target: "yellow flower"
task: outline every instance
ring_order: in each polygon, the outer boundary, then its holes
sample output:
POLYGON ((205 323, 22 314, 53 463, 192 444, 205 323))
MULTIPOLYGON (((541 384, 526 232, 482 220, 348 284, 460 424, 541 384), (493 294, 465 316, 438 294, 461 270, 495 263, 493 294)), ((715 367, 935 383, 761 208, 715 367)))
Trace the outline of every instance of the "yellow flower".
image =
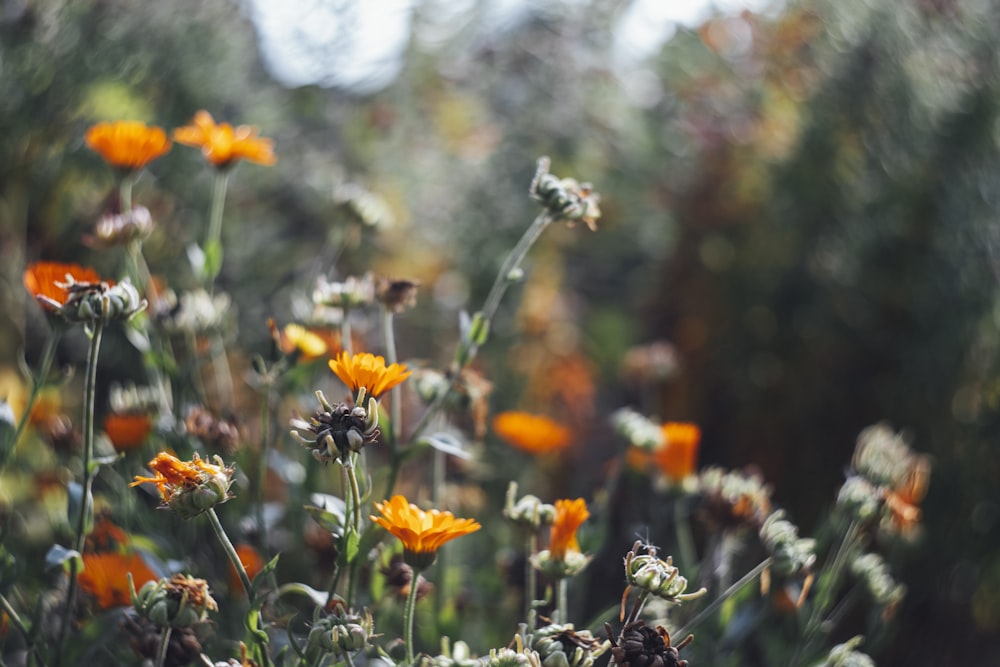
POLYGON ((137 588, 149 581, 154 581, 158 578, 138 553, 103 552, 105 553, 83 553, 84 570, 78 574, 78 582, 82 590, 94 596, 100 609, 130 605, 130 589, 126 575, 131 572, 134 584, 137 588))
POLYGON ((28 292, 48 310, 54 310, 59 306, 65 305, 70 298, 69 283, 99 283, 103 280, 95 270, 70 263, 65 263, 41 261, 27 267, 23 275, 23 283, 28 292))
POLYGON ((482 526, 474 519, 458 519, 451 512, 434 510, 426 511, 409 502, 401 495, 397 495, 381 503, 376 502, 375 506, 382 515, 381 517, 371 516, 372 520, 400 539, 404 547, 404 555, 411 566, 421 569, 431 564, 438 549, 448 541, 479 530, 482 526))
POLYGON ((585 500, 581 497, 574 500, 562 499, 555 502, 556 515, 551 527, 549 552, 555 560, 565 560, 567 552, 579 553, 580 550, 576 535, 578 529, 590 516, 585 500))
POLYGON ((701 432, 698 426, 692 423, 672 422, 667 422, 662 427, 664 442, 655 452, 655 460, 662 473, 672 482, 680 482, 694 474, 697 466, 697 456, 700 442, 701 432))
POLYGON ((358 353, 351 356, 346 350, 329 362, 329 367, 351 390, 356 396, 360 388, 364 387, 366 396, 377 398, 388 390, 402 382, 411 375, 412 371, 407 371, 405 365, 397 364, 392 364, 387 367, 383 356, 376 356, 370 353, 358 353))
POLYGON ((100 122, 87 130, 85 137, 86 144, 112 166, 127 169, 139 169, 171 150, 171 142, 162 128, 148 126, 144 123, 136 121, 100 122))
POLYGON ((222 465, 221 459, 216 455, 214 464, 201 459, 196 452, 191 462, 183 461, 166 452, 160 452, 148 465, 157 474, 152 477, 136 476, 130 487, 145 483, 152 483, 156 485, 162 502, 185 518, 190 518, 228 500, 233 469, 222 465))
POLYGON ((205 158, 217 168, 224 168, 241 159, 264 165, 274 165, 277 159, 273 151, 273 140, 259 137, 256 128, 243 125, 234 128, 230 123, 217 124, 207 111, 201 110, 196 113, 191 125, 175 129, 174 140, 182 144, 195 147, 200 147, 205 158))
POLYGON ((504 440, 516 448, 531 454, 542 454, 562 450, 570 445, 572 433, 569 428, 547 417, 516 411, 507 411, 495 416, 492 424, 494 432, 504 440))
POLYGON ((269 319, 268 324, 273 340, 283 354, 288 355, 297 354, 299 359, 305 362, 314 360, 327 354, 328 350, 328 343, 326 339, 315 331, 299 324, 289 323, 279 330, 273 319, 269 319))

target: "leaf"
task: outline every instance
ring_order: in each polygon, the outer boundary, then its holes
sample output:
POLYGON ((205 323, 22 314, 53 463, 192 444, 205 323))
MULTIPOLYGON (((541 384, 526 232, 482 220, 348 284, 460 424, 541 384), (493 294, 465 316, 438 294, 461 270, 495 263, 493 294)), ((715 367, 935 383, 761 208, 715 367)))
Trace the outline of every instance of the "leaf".
POLYGON ((344 555, 345 561, 348 565, 353 562, 359 552, 360 537, 356 531, 351 527, 348 531, 344 540, 344 555))
POLYGON ((213 281, 221 269, 223 258, 223 251, 221 242, 217 241, 211 241, 204 247, 204 259, 203 276, 209 282, 213 281))
POLYGON ((280 554, 271 559, 251 581, 251 586, 250 595, 252 599, 257 599, 258 597, 259 590, 269 578, 268 576, 274 571, 279 560, 280 554))

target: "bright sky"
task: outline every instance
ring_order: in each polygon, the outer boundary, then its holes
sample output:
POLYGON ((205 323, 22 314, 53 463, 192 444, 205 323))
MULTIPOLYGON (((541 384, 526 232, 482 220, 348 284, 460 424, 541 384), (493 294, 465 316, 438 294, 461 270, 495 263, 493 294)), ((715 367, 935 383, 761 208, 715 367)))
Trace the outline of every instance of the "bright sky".
MULTIPOLYGON (((265 58, 274 76, 286 85, 295 86, 316 83, 349 87, 362 91, 373 91, 389 84, 402 65, 401 57, 410 29, 412 11, 418 1, 423 15, 432 19, 443 37, 462 29, 475 0, 298 0, 248 0, 251 16, 257 25, 265 58)), ((664 41, 673 35, 678 25, 694 26, 709 16, 713 8, 729 13, 746 8, 761 10, 776 3, 772 0, 634 0, 617 25, 618 65, 626 68, 653 54, 664 41)), ((531 0, 493 0, 488 6, 488 25, 504 25, 524 11, 531 0)), ((551 0, 566 5, 569 12, 580 0, 551 0)))

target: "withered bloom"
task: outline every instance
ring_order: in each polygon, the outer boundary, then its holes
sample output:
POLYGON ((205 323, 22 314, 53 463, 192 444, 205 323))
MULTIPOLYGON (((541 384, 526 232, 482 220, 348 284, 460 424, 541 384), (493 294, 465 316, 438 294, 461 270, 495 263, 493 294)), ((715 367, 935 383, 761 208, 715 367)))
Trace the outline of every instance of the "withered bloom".
POLYGON ((413 307, 416 303, 419 281, 404 279, 391 279, 384 277, 379 277, 375 282, 375 297, 390 311, 398 313, 409 307, 413 307))
POLYGON ((291 435, 297 442, 310 449, 314 458, 324 464, 339 458, 343 462, 350 452, 358 452, 364 447, 377 441, 380 434, 378 427, 378 409, 373 397, 369 398, 367 409, 359 406, 351 407, 343 403, 331 404, 326 398, 322 391, 317 391, 316 396, 321 408, 316 411, 308 421, 293 417, 290 423, 293 428, 291 435))
POLYGON ((230 456, 242 447, 242 439, 238 425, 233 421, 224 419, 215 415, 205 407, 195 406, 189 411, 185 420, 185 425, 188 433, 199 439, 206 447, 219 451, 230 456))
POLYGON ((618 667, 687 667, 688 662, 680 658, 680 651, 694 640, 691 634, 676 646, 671 645, 669 634, 661 625, 654 630, 646 626, 640 619, 624 627, 618 642, 613 638, 609 625, 604 625, 611 643, 612 663, 618 667))
POLYGON ((234 472, 234 468, 224 466, 221 459, 216 455, 214 464, 203 460, 195 453, 191 462, 183 461, 166 452, 162 452, 149 462, 149 467, 156 473, 154 477, 136 476, 130 486, 135 486, 145 483, 152 483, 156 485, 163 505, 175 511, 184 518, 191 518, 227 501, 230 497, 229 490, 234 472))
MULTIPOLYGON (((401 600, 405 600, 409 594, 413 579, 413 571, 410 565, 405 563, 403 555, 397 553, 392 556, 389 563, 380 570, 386 580, 386 584, 393 589, 401 600)), ((433 590, 433 585, 425 579, 422 575, 418 575, 417 601, 424 598, 433 590)))

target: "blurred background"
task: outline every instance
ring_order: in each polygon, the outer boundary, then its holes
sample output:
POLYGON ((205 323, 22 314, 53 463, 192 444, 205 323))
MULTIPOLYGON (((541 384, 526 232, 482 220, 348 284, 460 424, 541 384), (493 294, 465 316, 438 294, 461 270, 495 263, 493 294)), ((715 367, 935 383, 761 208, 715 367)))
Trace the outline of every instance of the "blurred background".
MULTIPOLYGON (((493 410, 523 407, 561 415, 581 436, 567 475, 553 477, 559 494, 586 494, 616 452, 605 417, 628 404, 662 419, 696 421, 703 429, 701 464, 759 467, 804 533, 820 521, 841 481, 859 430, 881 420, 908 433, 914 448, 934 458, 922 536, 902 557, 898 576, 909 588, 893 639, 872 653, 884 665, 1000 665, 1000 359, 1000 263, 1000 5, 986 0, 811 0, 741 6, 595 0, 498 1, 222 0, 2 0, 0 7, 0 365, 15 369, 20 350, 37 355, 37 310, 27 304, 20 277, 26 262, 42 258, 108 266, 108 258, 81 245, 115 187, 114 177, 82 142, 86 127, 99 120, 129 118, 173 129, 204 107, 219 120, 251 124, 276 141, 279 164, 273 169, 241 167, 227 201, 226 262, 219 283, 239 305, 239 343, 251 351, 268 345, 267 317, 289 321, 317 275, 377 272, 421 281, 420 306, 398 319, 401 356, 441 364, 458 335, 458 312, 482 302, 500 262, 538 210, 525 194, 538 156, 551 155, 554 173, 591 181, 602 194, 600 230, 553 228, 529 257, 526 282, 507 298, 482 365, 494 385, 493 410), (639 395, 622 363, 631 347, 666 340, 678 364, 670 379, 639 395)), ((135 190, 159 225, 144 247, 152 267, 185 267, 186 246, 197 240, 212 188, 197 152, 176 150, 151 166, 135 190)), ((128 378, 128 355, 107 348, 101 362, 128 378)), ((59 350, 63 362, 80 361, 86 349, 68 339, 59 350)))

